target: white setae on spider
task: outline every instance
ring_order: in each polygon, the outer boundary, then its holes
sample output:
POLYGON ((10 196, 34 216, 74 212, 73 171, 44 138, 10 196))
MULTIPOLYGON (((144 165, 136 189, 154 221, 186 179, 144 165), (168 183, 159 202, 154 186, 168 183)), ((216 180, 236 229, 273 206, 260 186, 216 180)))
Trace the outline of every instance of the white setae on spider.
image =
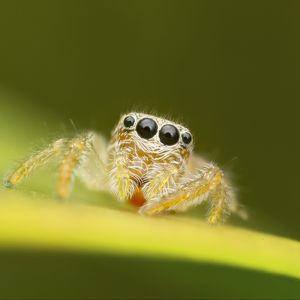
POLYGON ((222 171, 213 163, 208 162, 192 152, 193 146, 192 136, 188 129, 179 124, 154 116, 141 113, 132 112, 121 117, 119 122, 113 132, 109 143, 99 134, 92 132, 81 134, 73 138, 63 138, 55 141, 44 149, 34 154, 18 166, 4 181, 5 187, 13 187, 39 167, 43 166, 54 160, 59 160, 57 187, 57 193, 60 198, 65 198, 69 197, 73 180, 76 175, 91 189, 104 190, 114 193, 117 199, 122 202, 127 201, 139 207, 139 212, 144 215, 154 215, 172 211, 184 211, 191 207, 196 206, 208 199, 211 204, 208 219, 209 224, 215 224, 232 212, 238 214, 241 218, 246 218, 246 213, 241 210, 232 187, 222 171))

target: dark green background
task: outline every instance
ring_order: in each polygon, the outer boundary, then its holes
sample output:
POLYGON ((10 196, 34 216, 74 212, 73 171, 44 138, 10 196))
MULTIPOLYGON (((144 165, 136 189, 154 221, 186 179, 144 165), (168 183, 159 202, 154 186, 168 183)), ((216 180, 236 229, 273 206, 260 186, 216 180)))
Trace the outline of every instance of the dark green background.
POLYGON ((149 299, 286 299, 299 299, 300 291, 299 281, 290 278, 253 271, 217 265, 198 264, 187 262, 163 259, 143 259, 135 257, 124 258, 107 255, 102 256, 59 252, 28 252, 2 251, 0 258, 1 266, 1 273, 6 274, 5 278, 1 278, 0 285, 0 299, 18 299, 22 298, 31 299, 149 299), (7 281, 11 282, 14 286, 6 285, 7 281))
MULTIPOLYGON (((300 19, 300 1, 79 1, 0 1, 0 88, 15 93, 21 100, 12 104, 22 111, 34 110, 42 119, 51 116, 59 123, 68 124, 70 117, 79 129, 96 129, 108 135, 121 113, 134 109, 150 111, 170 116, 188 125, 194 134, 196 142, 196 150, 233 172, 240 199, 250 211, 250 220, 244 223, 232 218, 233 223, 294 238, 300 240, 299 153, 299 141, 300 19)), ((16 252, 1 249, 1 297, 156 297, 289 297, 299 297, 299 284, 292 280, 251 271, 170 261, 153 261, 100 256, 80 256, 68 253, 23 253, 21 248, 16 252)), ((14 123, 14 116, 6 117, 14 123)))
POLYGON ((299 136, 298 132, 300 61, 300 1, 50 1, 0 1, 0 86, 13 91, 28 100, 15 104, 22 107, 33 105, 46 114, 52 114, 66 124, 71 117, 78 128, 98 129, 108 135, 121 113, 134 109, 152 111, 162 115, 166 114, 186 123, 195 135, 196 150, 232 170, 242 201, 249 209, 251 217, 250 226, 300 239, 299 156, 299 136))

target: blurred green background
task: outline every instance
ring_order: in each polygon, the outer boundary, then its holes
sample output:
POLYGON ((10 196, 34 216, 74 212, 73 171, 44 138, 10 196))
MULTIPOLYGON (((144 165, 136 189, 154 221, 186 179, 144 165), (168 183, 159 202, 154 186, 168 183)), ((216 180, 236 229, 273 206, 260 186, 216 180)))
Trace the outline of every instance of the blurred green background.
MULTIPOLYGON (((47 120, 55 120, 56 134, 62 135, 71 127, 69 119, 72 119, 78 129, 95 129, 108 136, 121 113, 132 110, 143 110, 169 116, 186 124, 193 132, 196 142, 196 150, 233 173, 233 177, 239 192, 240 201, 249 209, 250 221, 243 223, 233 219, 236 224, 300 240, 299 157, 299 135, 300 25, 300 1, 120 1, 12 1, 0 2, 0 90, 16 95, 14 102, 2 100, 0 110, 5 111, 8 106, 17 108, 19 116, 6 114, 5 119, 8 124, 13 124, 17 118, 27 124, 27 112, 37 114, 42 128, 47 120)), ((37 142, 29 139, 30 135, 23 137, 24 148, 37 142)), ((7 135, 11 134, 10 141, 19 145, 20 141, 14 141, 14 132, 2 132, 7 135)), ((6 164, 17 158, 10 152, 6 164)), ((16 126, 15 133, 19 133, 23 130, 16 126)))

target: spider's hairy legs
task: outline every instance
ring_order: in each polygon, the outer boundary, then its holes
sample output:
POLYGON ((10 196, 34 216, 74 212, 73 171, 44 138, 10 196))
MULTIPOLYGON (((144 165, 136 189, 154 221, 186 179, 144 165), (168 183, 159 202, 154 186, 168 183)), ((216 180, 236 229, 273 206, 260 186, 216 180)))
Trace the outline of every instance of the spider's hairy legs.
POLYGON ((230 202, 235 201, 233 198, 233 193, 224 178, 224 174, 218 167, 211 163, 207 163, 201 167, 195 175, 187 176, 182 179, 176 186, 174 190, 168 194, 162 196, 159 201, 150 202, 141 208, 141 213, 148 215, 158 214, 167 211, 183 211, 190 207, 198 205, 208 199, 211 201, 211 210, 207 221, 211 224, 217 224, 225 214, 229 212, 231 207, 230 202))
POLYGON ((65 139, 59 139, 51 144, 43 150, 39 151, 31 156, 12 171, 9 175, 4 178, 4 185, 9 188, 13 187, 19 183, 37 169, 49 163, 62 152, 65 147, 66 141, 65 139))
MULTIPOLYGON (((59 161, 57 181, 56 192, 59 197, 63 199, 67 198, 70 193, 74 176, 77 172, 80 179, 90 187, 94 187, 96 185, 90 180, 92 175, 99 174, 103 174, 103 170, 99 168, 100 155, 103 153, 106 146, 103 138, 91 132, 81 134, 73 138, 66 138, 57 140, 44 149, 35 153, 17 167, 9 176, 5 177, 4 181, 5 187, 12 187, 19 183, 37 169, 57 160, 59 161), (90 173, 92 174, 90 176, 86 175, 90 173), (94 170, 97 168, 98 173, 94 170)), ((94 180, 96 181, 100 177, 95 176, 94 180)))
POLYGON ((89 135, 84 135, 73 138, 69 140, 66 144, 66 148, 63 154, 63 158, 59 165, 57 183, 56 191, 58 196, 62 199, 65 199, 69 197, 71 191, 71 187, 74 177, 75 171, 78 169, 84 158, 86 153, 91 150, 91 145, 92 134, 87 134, 89 135))

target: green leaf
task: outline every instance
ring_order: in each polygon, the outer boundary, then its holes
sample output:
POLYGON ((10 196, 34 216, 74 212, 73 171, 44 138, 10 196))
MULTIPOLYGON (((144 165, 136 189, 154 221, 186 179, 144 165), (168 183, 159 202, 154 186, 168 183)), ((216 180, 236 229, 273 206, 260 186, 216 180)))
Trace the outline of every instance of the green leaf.
POLYGON ((181 216, 143 217, 132 211, 101 207, 101 199, 99 199, 99 206, 93 206, 81 204, 56 204, 54 199, 47 201, 35 201, 32 196, 26 196, 22 193, 8 190, 0 193, 1 204, 0 209, 0 244, 34 248, 59 249, 100 253, 131 254, 129 255, 175 258, 201 262, 219 263, 300 278, 300 243, 288 239, 225 225, 212 227, 202 221, 181 216))

